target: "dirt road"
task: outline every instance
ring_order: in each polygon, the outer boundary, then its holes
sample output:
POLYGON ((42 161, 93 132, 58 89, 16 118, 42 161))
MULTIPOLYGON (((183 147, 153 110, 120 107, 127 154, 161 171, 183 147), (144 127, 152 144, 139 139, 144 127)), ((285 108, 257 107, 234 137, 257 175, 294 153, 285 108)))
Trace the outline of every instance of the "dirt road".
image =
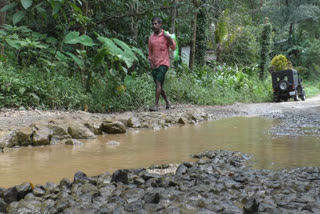
POLYGON ((227 108, 229 107, 237 111, 241 111, 245 112, 250 115, 256 115, 258 116, 271 114, 272 115, 276 113, 293 113, 293 114, 297 113, 302 114, 304 113, 309 114, 314 114, 312 113, 319 115, 320 111, 320 95, 315 97, 309 98, 307 98, 306 101, 295 101, 291 100, 287 102, 277 102, 264 103, 242 104, 235 104, 230 106, 226 106, 227 108))
POLYGON ((320 137, 320 96, 316 96, 308 99, 305 101, 294 101, 275 103, 268 103, 246 104, 236 104, 229 107, 236 111, 243 112, 250 116, 261 116, 276 119, 278 119, 282 122, 277 126, 275 127, 269 132, 277 136, 315 136, 320 137))
MULTIPOLYGON (((254 116, 259 116, 283 120, 283 123, 279 127, 274 130, 274 133, 297 136, 295 135, 304 135, 306 134, 314 136, 320 136, 320 94, 319 96, 308 98, 304 101, 293 101, 274 103, 276 102, 264 103, 253 103, 249 104, 237 103, 232 105, 220 106, 207 106, 185 105, 176 105, 175 108, 168 111, 162 109, 160 113, 169 114, 182 114, 187 111, 198 110, 215 114, 217 119, 221 114, 224 118, 237 115, 254 116), (308 128, 307 134, 303 129, 308 128)), ((30 124, 39 120, 57 118, 78 118, 85 118, 87 119, 93 117, 105 116, 105 114, 92 114, 80 111, 54 111, 24 110, 2 109, 0 112, 0 130, 16 129, 16 128, 29 126, 30 124)), ((133 113, 136 115, 142 114, 147 115, 152 113, 148 112, 138 111, 133 113)), ((118 116, 122 114, 114 114, 118 116)))

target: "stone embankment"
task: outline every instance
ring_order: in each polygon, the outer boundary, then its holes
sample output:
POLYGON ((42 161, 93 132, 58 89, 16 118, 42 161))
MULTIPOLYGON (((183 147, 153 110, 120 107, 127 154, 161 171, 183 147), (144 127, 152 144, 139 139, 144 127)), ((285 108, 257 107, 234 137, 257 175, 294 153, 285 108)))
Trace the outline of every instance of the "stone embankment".
MULTIPOLYGON (((71 145, 76 144, 80 144, 80 139, 94 139, 97 135, 126 133, 127 129, 132 129, 150 128, 155 130, 168 127, 179 124, 192 124, 206 120, 219 119, 223 117, 229 117, 236 114, 228 110, 218 110, 214 112, 207 111, 206 108, 181 108, 176 110, 153 112, 127 112, 120 114, 92 114, 84 112, 79 112, 56 114, 40 113, 43 115, 36 115, 37 117, 33 118, 27 117, 20 125, 16 119, 14 124, 8 122, 6 127, 0 127, 0 151, 4 152, 9 148, 27 146, 41 146, 61 143, 71 145)), ((1 118, 4 122, 6 117, 1 118)), ((19 115, 19 112, 14 113, 19 115)))
POLYGON ((29 214, 46 213, 50 214, 61 213, 67 214, 96 213, 104 214, 111 213, 199 213, 207 214, 222 213, 242 214, 257 213, 281 214, 286 213, 320 213, 320 168, 316 167, 300 168, 292 170, 273 171, 253 169, 247 166, 246 161, 250 158, 246 155, 238 152, 218 151, 209 151, 193 156, 200 159, 196 162, 186 162, 179 165, 175 172, 164 174, 154 173, 173 166, 153 166, 148 169, 124 169, 116 171, 112 174, 106 173, 91 177, 80 171, 75 173, 73 181, 66 179, 62 179, 59 184, 49 182, 44 185, 33 185, 29 183, 25 183, 6 189, 0 189, 0 213, 22 213, 29 214))

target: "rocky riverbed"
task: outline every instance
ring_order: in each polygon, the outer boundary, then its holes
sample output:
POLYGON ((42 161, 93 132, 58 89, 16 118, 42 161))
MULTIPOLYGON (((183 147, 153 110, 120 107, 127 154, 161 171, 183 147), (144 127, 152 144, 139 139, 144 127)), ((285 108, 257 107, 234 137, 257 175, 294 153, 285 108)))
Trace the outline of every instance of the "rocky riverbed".
POLYGON ((74 176, 73 182, 67 179, 62 179, 58 185, 50 182, 44 185, 33 185, 29 183, 25 183, 6 189, 0 189, 0 212, 7 213, 72 213, 76 214, 83 213, 219 213, 300 213, 320 213, 320 167, 311 167, 280 171, 258 170, 246 166, 246 161, 250 158, 246 155, 238 152, 218 151, 209 151, 193 156, 199 159, 196 163, 186 162, 179 165, 175 172, 164 174, 158 173, 172 166, 153 166, 148 169, 123 169, 116 171, 111 175, 107 173, 91 177, 82 172, 77 172, 74 176))
MULTIPOLYGON (((86 176, 84 172, 76 172, 73 181, 66 179, 61 180, 59 184, 49 182, 44 185, 36 185, 29 183, 19 184, 8 189, 0 188, 0 213, 320 213, 320 174, 319 167, 309 167, 276 171, 252 169, 248 164, 249 156, 238 152, 222 151, 209 151, 193 156, 199 160, 193 163, 183 163, 177 166, 173 165, 152 166, 147 169, 120 169, 112 174, 106 173, 91 177, 86 176)), ((269 131, 276 136, 288 135, 293 136, 319 136, 320 96, 303 102, 270 103, 252 104, 237 104, 230 106, 202 106, 180 105, 168 111, 164 110, 157 112, 136 111, 117 114, 92 114, 85 112, 46 112, 34 110, 30 111, 15 111, 7 109, 0 112, 0 147, 2 152, 9 152, 12 147, 49 145, 58 143, 73 144, 80 144, 79 139, 89 139, 101 134, 123 133, 130 129, 150 128, 155 130, 169 127, 175 125, 192 124, 208 120, 214 120, 236 116, 260 116, 278 119, 280 125, 269 131)))

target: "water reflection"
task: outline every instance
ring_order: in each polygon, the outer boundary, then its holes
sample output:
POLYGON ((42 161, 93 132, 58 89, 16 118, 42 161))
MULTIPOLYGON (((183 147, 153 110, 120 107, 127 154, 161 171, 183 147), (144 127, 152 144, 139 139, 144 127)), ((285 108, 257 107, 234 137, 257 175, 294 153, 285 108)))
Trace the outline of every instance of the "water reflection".
POLYGON ((243 118, 239 117, 181 127, 174 127, 164 130, 155 131, 149 130, 135 130, 123 135, 111 135, 99 136, 96 140, 85 141, 83 146, 58 145, 42 147, 26 148, 15 149, 13 152, 0 154, 0 186, 7 187, 26 182, 38 183, 43 184, 48 181, 58 182, 64 177, 72 179, 75 172, 80 170, 89 175, 96 175, 107 171, 111 172, 120 168, 130 168, 147 167, 153 164, 178 163, 185 161, 194 161, 189 155, 207 150, 221 149, 242 152, 254 155, 254 166, 260 168, 267 168, 271 169, 306 166, 320 166, 317 152, 319 148, 318 138, 310 137, 285 137, 275 138, 266 131, 279 122, 261 118, 243 118), (121 143, 116 146, 110 146, 109 141, 115 141, 121 143))

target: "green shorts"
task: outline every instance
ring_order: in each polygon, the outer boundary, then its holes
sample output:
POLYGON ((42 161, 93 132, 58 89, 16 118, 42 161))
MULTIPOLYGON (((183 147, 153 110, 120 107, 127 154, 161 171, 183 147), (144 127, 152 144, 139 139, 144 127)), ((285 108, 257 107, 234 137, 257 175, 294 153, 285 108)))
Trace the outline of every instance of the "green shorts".
POLYGON ((163 65, 159 66, 159 67, 152 70, 152 75, 155 82, 157 81, 161 82, 162 86, 163 84, 165 79, 165 75, 168 70, 168 67, 164 65, 163 65))

